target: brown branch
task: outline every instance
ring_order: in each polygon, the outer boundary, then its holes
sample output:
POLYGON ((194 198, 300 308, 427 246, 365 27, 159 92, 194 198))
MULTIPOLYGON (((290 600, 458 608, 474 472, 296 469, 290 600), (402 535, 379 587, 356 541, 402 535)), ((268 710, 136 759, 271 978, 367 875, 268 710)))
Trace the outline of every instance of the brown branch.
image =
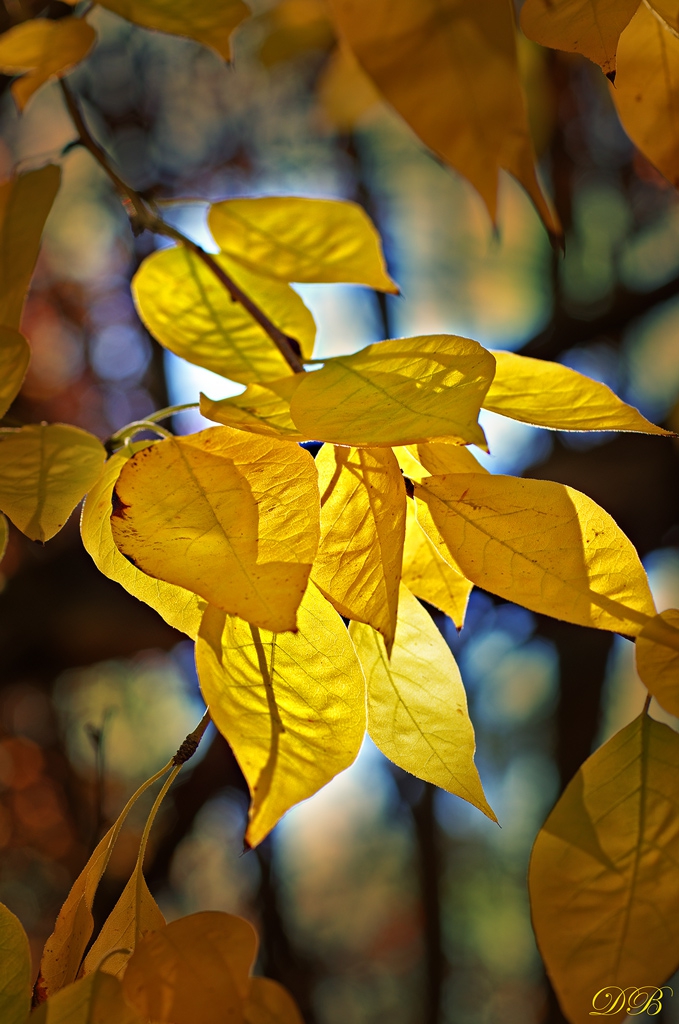
POLYGON ((264 312, 236 283, 213 256, 178 230, 168 224, 147 206, 143 198, 122 179, 113 168, 107 155, 90 133, 77 100, 66 81, 61 78, 60 83, 67 108, 78 134, 78 140, 91 154, 113 183, 129 216, 135 234, 145 230, 171 238, 194 253, 216 277, 232 298, 244 308, 274 343, 294 373, 304 372, 299 343, 279 329, 264 312))

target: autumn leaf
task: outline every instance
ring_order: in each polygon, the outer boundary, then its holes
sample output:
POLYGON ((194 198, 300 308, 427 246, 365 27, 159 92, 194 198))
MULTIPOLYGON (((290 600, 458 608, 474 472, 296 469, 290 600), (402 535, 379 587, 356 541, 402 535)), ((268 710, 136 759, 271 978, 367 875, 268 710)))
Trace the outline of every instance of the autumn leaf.
POLYGON ((251 979, 248 997, 244 1007, 244 1024, 305 1024, 293 999, 284 987, 271 979, 256 977, 251 979))
POLYGON ((318 80, 317 89, 318 98, 323 114, 333 126, 343 132, 350 132, 368 111, 379 109, 382 99, 372 81, 360 66, 350 48, 340 42, 326 63, 318 80))
POLYGON ((60 185, 61 171, 56 165, 48 164, 42 168, 21 174, 0 185, 0 324, 17 329, 20 325, 22 311, 38 254, 44 225, 60 185))
POLYGON ((428 613, 406 587, 401 585, 395 645, 389 659, 382 639, 371 627, 352 621, 350 633, 366 676, 368 696, 368 732, 375 745, 399 767, 470 802, 493 820, 497 820, 486 800, 473 759, 475 750, 474 731, 468 715, 466 696, 458 668, 451 652, 428 613))
POLYGON ((251 199, 230 199, 212 205, 208 217, 209 228, 223 252, 257 272, 283 281, 306 282, 346 282, 365 285, 381 291, 398 292, 398 288, 388 275, 377 230, 363 208, 352 202, 291 197, 263 197, 251 199))
POLYGON ((9 526, 6 517, 0 512, 0 563, 2 560, 6 552, 9 538, 9 526))
POLYGON ((51 79, 61 77, 67 73, 86 56, 93 46, 97 38, 95 30, 81 18, 66 17, 60 20, 36 19, 22 22, 0 35, 0 71, 7 75, 22 75, 11 86, 12 95, 20 112, 24 109, 28 101, 39 88, 51 79))
POLYGON ((214 50, 227 61, 231 59, 231 36, 233 31, 250 13, 249 8, 240 0, 222 0, 218 5, 210 0, 135 0, 101 0, 102 5, 124 18, 146 28, 191 38, 214 50))
POLYGON ((413 481, 421 481, 425 476, 442 475, 450 473, 488 472, 478 461, 467 447, 458 445, 434 442, 395 448, 394 451, 404 474, 413 481))
POLYGON ((276 437, 282 440, 299 441, 307 439, 296 428, 290 416, 290 400, 294 391, 302 378, 302 374, 295 374, 276 381, 270 381, 265 385, 251 384, 239 395, 216 401, 212 400, 201 394, 200 399, 200 412, 205 417, 228 426, 258 434, 276 437))
POLYGON ((350 449, 324 445, 316 457, 321 501, 321 535, 318 552, 312 571, 312 580, 341 615, 369 624, 383 635, 388 654, 392 648, 395 630, 405 531, 406 493, 398 462, 390 449, 350 449))
POLYGON ((527 37, 544 46, 582 54, 600 66, 605 74, 614 75, 616 68, 616 49, 621 32, 625 29, 639 6, 639 0, 527 0, 521 10, 521 26, 527 37))
MULTIPOLYGON (((179 246, 158 251, 143 261, 132 282, 133 297, 140 317, 153 336, 166 348, 190 362, 243 384, 275 380, 290 373, 290 367, 268 336, 243 306, 236 302, 208 267, 186 248, 179 246)), ((315 323, 299 295, 287 284, 251 272, 223 256, 215 257, 235 281, 281 331, 298 341, 304 358, 311 357, 315 336, 315 323)))
POLYGON ((427 506, 435 524, 462 573, 476 585, 531 610, 581 625, 636 635, 655 610, 647 579, 635 549, 611 517, 587 496, 559 483, 477 473, 430 477, 415 485, 415 496, 427 506))
POLYGON ((9 327, 0 327, 0 418, 4 417, 20 389, 28 367, 30 358, 30 349, 24 337, 17 331, 9 327))
POLYGON ((446 560, 439 547, 430 538, 420 524, 413 501, 408 501, 405 540, 403 554, 402 580, 413 594, 447 614, 459 630, 463 627, 468 601, 473 585, 455 566, 451 565, 452 559, 446 560))
POLYGON ((77 504, 99 477, 105 458, 104 448, 92 434, 75 427, 62 424, 31 424, 20 428, 0 430, 0 507, 14 524, 32 540, 47 541, 61 529, 77 504))
POLYGON ((0 960, 2 967, 0 974, 0 1020, 5 1024, 25 1024, 29 1014, 31 999, 31 960, 28 938, 18 918, 4 905, 0 903, 0 960))
POLYGON ((593 997, 602 989, 661 985, 675 971, 679 957, 679 884, 676 868, 679 851, 679 817, 675 781, 679 765, 679 735, 643 713, 592 755, 579 769, 538 835, 531 857, 529 879, 533 922, 538 944, 562 1007, 572 1024, 590 1022, 593 997))
POLYGON ((137 453, 124 466, 115 486, 111 524, 114 540, 120 551, 146 574, 192 591, 226 611, 265 629, 277 631, 296 629, 296 610, 303 595, 318 545, 319 500, 317 478, 312 457, 298 446, 220 426, 191 435, 166 439, 137 453))
POLYGON ((98 970, 121 978, 138 939, 155 932, 166 925, 165 919, 150 891, 138 864, 86 957, 82 969, 82 974, 86 976, 98 970))
POLYGON ((496 361, 496 372, 483 404, 484 408, 511 418, 537 426, 566 431, 608 430, 632 431, 669 436, 674 435, 651 423, 634 408, 621 400, 605 385, 558 363, 526 357, 508 351, 493 351, 496 361))
POLYGON ((180 1024, 244 1024, 243 1006, 249 991, 249 972, 254 962, 257 949, 257 936, 252 926, 244 919, 225 913, 207 911, 193 914, 174 921, 141 941, 130 959, 123 980, 123 987, 126 998, 145 1020, 180 1024))
POLYGON ((120 981, 111 975, 97 972, 66 986, 41 1005, 30 1018, 31 1024, 143 1024, 142 1019, 125 1000, 120 981))
POLYGON ((503 168, 515 176, 528 192, 549 232, 559 235, 559 224, 538 183, 517 61, 515 26, 512 5, 506 0, 418 0, 373 0, 368 6, 358 0, 331 0, 330 9, 340 34, 383 95, 424 142, 449 165, 469 179, 482 196, 492 219, 496 220, 499 169, 503 168))
POLYGON ((207 603, 195 593, 148 576, 134 565, 120 553, 114 542, 110 519, 112 511, 112 492, 121 470, 129 458, 149 443, 142 443, 125 447, 109 459, 96 483, 90 490, 84 503, 81 520, 81 534, 84 546, 98 568, 104 575, 120 584, 130 593, 156 610, 166 622, 195 639, 207 603))
POLYGON ((636 667, 640 678, 651 694, 667 712, 679 717, 679 610, 671 609, 661 613, 645 626, 638 635, 635 647, 636 667), (668 637, 662 634, 667 630, 673 631, 668 637))
POLYGON ((338 444, 373 447, 402 445, 444 438, 461 443, 475 443, 485 447, 485 438, 477 422, 479 410, 493 376, 495 363, 492 355, 475 341, 448 335, 427 336, 385 341, 370 345, 355 354, 328 359, 320 370, 307 374, 296 389, 291 399, 291 415, 296 426, 305 436, 338 444))
POLYGON ((196 659, 201 689, 213 720, 231 747, 246 778, 252 798, 246 840, 256 847, 291 806, 310 796, 355 760, 365 732, 365 682, 351 642, 340 616, 313 585, 309 586, 299 608, 297 634, 262 631, 213 607, 206 610, 196 647, 196 659))

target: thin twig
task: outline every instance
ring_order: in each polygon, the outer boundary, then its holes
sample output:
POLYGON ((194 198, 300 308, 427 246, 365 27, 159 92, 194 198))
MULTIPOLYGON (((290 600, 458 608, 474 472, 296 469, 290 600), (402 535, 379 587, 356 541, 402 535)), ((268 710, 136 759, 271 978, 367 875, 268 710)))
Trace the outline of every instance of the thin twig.
POLYGON ((66 81, 60 78, 60 84, 67 108, 78 134, 79 141, 90 153, 112 181, 130 218, 133 230, 137 233, 146 230, 171 238, 193 252, 214 275, 229 293, 232 299, 242 305, 274 343, 294 373, 305 372, 301 356, 301 349, 297 340, 287 335, 277 327, 251 298, 247 296, 213 256, 177 229, 168 224, 147 206, 143 198, 122 179, 113 168, 106 153, 90 133, 77 100, 66 81))

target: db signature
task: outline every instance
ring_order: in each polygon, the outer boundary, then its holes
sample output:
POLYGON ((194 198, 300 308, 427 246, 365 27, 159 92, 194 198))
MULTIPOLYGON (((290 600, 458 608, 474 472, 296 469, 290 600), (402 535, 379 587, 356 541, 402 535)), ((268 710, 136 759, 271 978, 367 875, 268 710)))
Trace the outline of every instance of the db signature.
POLYGON ((590 1015, 610 1016, 624 1011, 630 1016, 646 1014, 654 1016, 661 1012, 664 993, 669 993, 670 998, 674 993, 670 986, 658 987, 654 986, 628 987, 624 989, 618 986, 608 986, 599 990, 592 999, 593 1010, 589 1011, 590 1015))

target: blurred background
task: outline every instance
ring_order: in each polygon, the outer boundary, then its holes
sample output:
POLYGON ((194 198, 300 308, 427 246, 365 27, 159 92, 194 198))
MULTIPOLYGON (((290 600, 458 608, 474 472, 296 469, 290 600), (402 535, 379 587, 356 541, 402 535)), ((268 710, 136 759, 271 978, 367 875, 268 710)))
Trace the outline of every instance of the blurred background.
MULTIPOLYGON (((675 192, 630 144, 618 123, 603 74, 587 61, 521 43, 521 57, 541 170, 566 230, 566 256, 553 252, 527 197, 510 177, 502 176, 497 232, 473 188, 434 159, 336 46, 321 0, 256 1, 253 17, 236 32, 232 66, 193 42, 140 30, 98 7, 87 16, 101 37, 92 55, 69 77, 91 127, 130 183, 147 197, 191 200, 168 207, 167 216, 208 247, 204 200, 240 195, 283 194, 351 198, 363 204, 378 225, 402 297, 386 297, 352 286, 307 285, 299 289, 318 322, 318 356, 352 351, 380 338, 446 331, 564 363, 605 382, 655 422, 679 431, 679 208, 675 192)), ((355 765, 312 799, 292 811, 259 850, 242 854, 247 789, 226 743, 212 731, 168 798, 152 835, 147 863, 149 884, 168 918, 203 909, 222 909, 250 917, 263 937, 259 968, 293 990, 308 1024, 551 1024, 563 1020, 544 976, 531 931, 525 879, 531 844, 558 794, 593 748, 639 713, 644 702, 629 641, 552 621, 475 590, 463 631, 430 609, 461 666, 477 737, 479 771, 501 829, 463 802, 405 775, 367 741, 355 765)), ((191 643, 96 570, 81 547, 77 513, 45 548, 13 531, 0 576, 0 899, 18 915, 30 934, 35 963, 69 887, 101 832, 136 786, 165 762, 202 714, 191 643)), ((139 324, 128 285, 139 262, 163 241, 144 234, 135 239, 108 181, 86 151, 69 146, 74 136, 56 84, 43 88, 20 119, 4 79, 0 107, 0 177, 63 157, 64 179, 48 228, 24 323, 34 354, 24 388, 3 424, 67 420, 106 438, 125 424, 167 404, 235 393, 240 387, 165 354, 139 324)), ((492 471, 552 479, 582 489, 610 512, 636 545, 648 570, 659 610, 679 604, 679 449, 673 440, 635 435, 551 433, 484 414, 492 471)), ((143 822, 142 805, 121 838, 94 909, 101 922, 131 872, 143 822)), ((31 14, 30 0, 5 0, 0 30, 31 14)), ((178 432, 201 429, 194 413, 175 419, 178 432)), ((665 1008, 659 1020, 679 1021, 679 996, 665 1008)), ((48 15, 61 17, 72 9, 52 2, 48 15)))

